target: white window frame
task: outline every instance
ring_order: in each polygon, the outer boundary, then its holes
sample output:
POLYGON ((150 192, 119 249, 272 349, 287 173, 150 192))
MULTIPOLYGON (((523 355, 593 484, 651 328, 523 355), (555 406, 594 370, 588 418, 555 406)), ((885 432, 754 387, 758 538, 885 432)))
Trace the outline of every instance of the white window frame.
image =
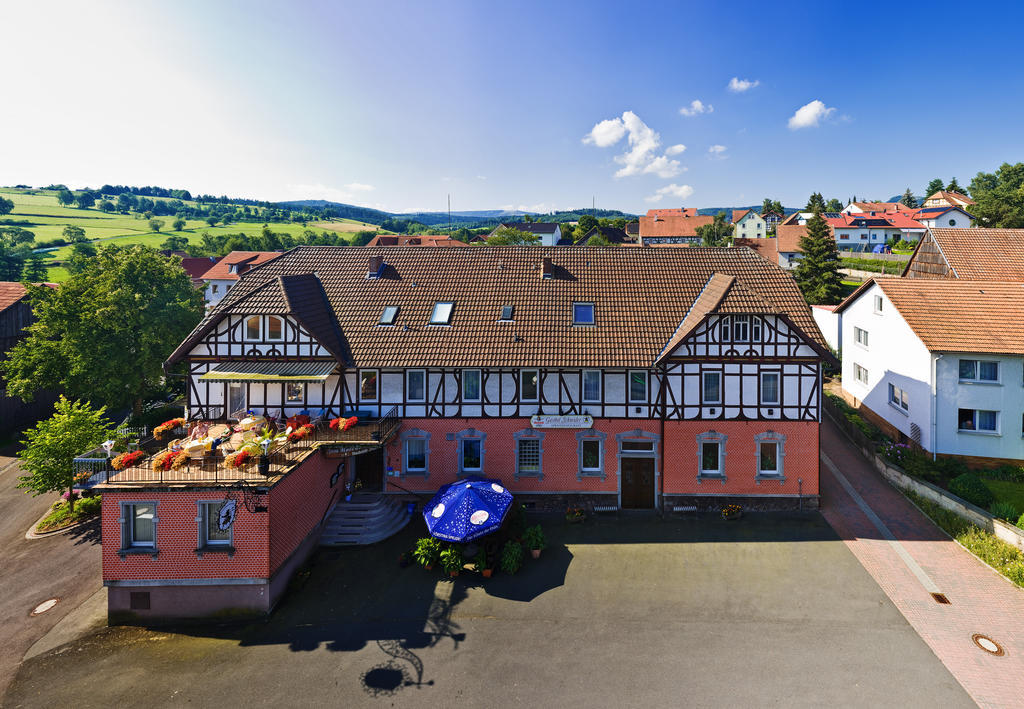
POLYGON ((603 378, 601 370, 596 370, 590 369, 588 370, 583 370, 581 376, 581 399, 583 403, 600 403, 602 399, 603 389, 603 378), (587 397, 587 381, 588 375, 596 376, 597 388, 597 392, 596 396, 587 397))
POLYGON ((455 301, 439 301, 435 303, 430 316, 429 326, 450 326, 454 310, 455 301), (439 317, 442 312, 446 312, 446 316, 442 321, 439 317), (445 310, 444 306, 448 308, 445 310))
POLYGON ((905 390, 889 382, 887 390, 888 403, 895 408, 903 412, 909 412, 909 396, 905 390))
POLYGON ((965 408, 958 408, 957 417, 958 433, 976 434, 983 435, 1000 435, 1001 412, 997 410, 982 410, 963 407, 965 408), (980 429, 978 425, 979 423, 979 414, 983 411, 990 412, 995 414, 995 429, 980 429), (960 428, 960 410, 968 410, 972 411, 972 419, 974 428, 970 429, 960 428))
POLYGON ((359 389, 359 402, 379 402, 381 391, 380 369, 360 369, 358 372, 358 380, 357 384, 359 389), (364 373, 370 373, 374 373, 375 390, 373 398, 364 396, 363 377, 364 373))
POLYGON ((409 475, 426 476, 429 468, 429 438, 425 436, 414 435, 407 437, 403 443, 403 475, 409 475), (411 464, 410 445, 413 441, 422 443, 423 447, 423 468, 414 468, 411 464))
POLYGON ((480 403, 483 399, 482 369, 467 369, 462 372, 461 392, 463 402, 480 403), (474 398, 470 397, 466 394, 466 384, 467 376, 475 373, 477 380, 477 384, 478 396, 474 398))
POLYGON ((148 552, 156 553, 157 549, 158 529, 158 505, 157 501, 137 500, 121 501, 120 506, 121 516, 119 520, 121 524, 121 550, 141 550, 148 552), (153 531, 152 540, 136 540, 134 534, 135 508, 139 506, 149 506, 152 510, 152 523, 153 531))
POLYGON ((786 435, 772 431, 767 431, 754 436, 755 445, 756 473, 755 479, 758 485, 763 480, 770 480, 785 481, 784 467, 786 435), (762 445, 775 445, 776 471, 764 470, 761 461, 762 445))
POLYGON ((1001 369, 999 360, 987 360, 960 358, 957 363, 958 369, 958 383, 994 385, 1001 383, 1001 369), (983 363, 996 365, 996 377, 993 379, 984 379, 980 378, 982 366, 983 363), (965 378, 961 376, 960 367, 963 362, 971 362, 974 366, 974 376, 970 378, 965 378))
POLYGON ((605 471, 605 449, 607 434, 593 429, 578 431, 576 435, 577 443, 577 457, 578 461, 577 476, 578 482, 585 477, 598 477, 604 480, 606 476, 605 471), (598 462, 597 467, 584 467, 583 445, 593 442, 598 446, 598 462))
POLYGON ((698 462, 697 471, 697 475, 698 481, 703 478, 707 478, 720 479, 724 482, 726 478, 725 471, 726 443, 729 436, 713 431, 707 431, 696 436, 697 444, 697 449, 696 453, 698 462), (703 459, 704 445, 714 443, 718 445, 718 465, 717 469, 705 469, 703 466, 703 459))
POLYGON ((880 294, 875 294, 873 300, 873 310, 874 314, 882 314, 884 307, 884 300, 880 294))
POLYGON ((385 327, 394 327, 396 323, 400 308, 400 306, 393 305, 389 305, 384 308, 378 321, 378 326, 385 327), (386 318, 389 312, 392 314, 390 319, 386 318))
POLYGON ((485 465, 485 444, 486 434, 475 431, 472 433, 468 433, 464 435, 457 435, 458 447, 458 454, 459 476, 479 474, 483 472, 485 465), (475 441, 479 445, 480 455, 480 466, 472 469, 465 466, 465 445, 467 441, 475 441))
MULTIPOLYGON (((215 506, 218 517, 220 508, 224 504, 225 499, 217 500, 197 500, 197 549, 203 549, 223 547, 233 547, 233 535, 234 521, 227 530, 228 539, 209 540, 207 525, 209 512, 215 506)), ((238 510, 236 505, 236 515, 238 510)))
POLYGON ((870 378, 869 370, 854 361, 853 365, 854 373, 854 377, 857 382, 866 386, 869 384, 870 378), (863 378, 860 377, 861 373, 863 373, 863 378))
POLYGON ((701 405, 718 405, 722 404, 724 396, 723 387, 723 372, 715 370, 713 371, 701 371, 701 405), (717 398, 713 400, 708 397, 707 390, 708 392, 707 379, 710 376, 717 378, 717 382, 718 394, 717 398))
POLYGON ((406 371, 406 400, 410 403, 425 403, 427 399, 427 374, 425 369, 412 369, 406 371), (413 375, 422 375, 422 397, 418 398, 413 398, 411 394, 411 389, 410 380, 413 375))
POLYGON ((254 315, 245 317, 242 324, 243 330, 244 340, 248 342, 262 341, 263 325, 263 320, 262 316, 254 315), (250 336, 249 329, 249 325, 250 321, 255 321, 257 324, 257 334, 254 336, 250 336))
POLYGON ((648 372, 645 370, 627 370, 627 402, 630 404, 644 404, 648 403, 649 384, 648 372), (633 397, 633 388, 632 386, 634 374, 639 374, 643 376, 644 390, 643 399, 638 399, 633 397))
POLYGON ((281 316, 269 315, 265 317, 264 327, 266 336, 265 339, 269 342, 284 342, 285 320, 281 316), (271 320, 277 320, 281 324, 279 337, 271 337, 271 330, 270 326, 271 320))
POLYGON ((541 387, 542 387, 540 369, 521 369, 519 373, 520 380, 519 381, 520 389, 519 393, 521 402, 534 403, 541 401, 541 387), (534 373, 536 376, 536 395, 532 398, 527 398, 525 394, 525 384, 527 373, 534 373))
POLYGON ((750 341, 750 329, 749 316, 741 315, 732 316, 732 329, 733 341, 745 343, 750 341))
POLYGON ((750 342, 755 343, 759 343, 763 342, 763 329, 762 318, 755 316, 750 316, 750 333, 751 337, 750 342))
POLYGON ((782 392, 781 388, 782 378, 780 371, 768 371, 760 373, 760 390, 762 399, 761 402, 764 405, 773 405, 777 406, 781 404, 782 392), (765 395, 766 388, 765 381, 766 377, 775 377, 775 390, 776 396, 774 400, 769 400, 765 395))
POLYGON ((868 331, 855 325, 854 328, 854 340, 857 345, 864 349, 868 349, 869 345, 869 335, 868 331))

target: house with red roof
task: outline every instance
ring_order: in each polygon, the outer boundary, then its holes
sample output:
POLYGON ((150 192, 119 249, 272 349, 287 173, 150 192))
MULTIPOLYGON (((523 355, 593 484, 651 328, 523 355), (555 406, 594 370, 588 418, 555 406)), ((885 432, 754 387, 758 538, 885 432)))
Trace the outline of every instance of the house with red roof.
POLYGON ((280 252, 236 251, 232 251, 211 266, 207 268, 200 278, 205 285, 205 298, 207 307, 211 307, 220 301, 241 276, 251 270, 280 256, 280 252))
POLYGON ((960 193, 942 190, 938 191, 926 198, 922 206, 926 208, 931 207, 960 207, 968 209, 975 204, 975 201, 965 195, 960 193))
POLYGON ((696 231, 697 227, 713 224, 713 217, 709 215, 699 215, 695 208, 677 209, 650 209, 646 215, 639 217, 639 236, 641 245, 688 244, 699 243, 700 239, 696 231))
POLYGON ((761 215, 753 210, 747 209, 733 210, 732 215, 732 223, 734 226, 734 237, 747 239, 752 238, 764 238, 767 236, 768 228, 766 221, 761 215))

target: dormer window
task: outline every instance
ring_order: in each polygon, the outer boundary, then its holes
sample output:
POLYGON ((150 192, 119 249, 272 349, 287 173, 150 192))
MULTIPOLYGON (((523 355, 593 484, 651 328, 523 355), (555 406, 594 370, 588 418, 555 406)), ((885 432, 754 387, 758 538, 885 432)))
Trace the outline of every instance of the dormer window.
POLYGON ((594 312, 594 304, 586 302, 573 302, 573 325, 595 325, 594 312))
POLYGON ((452 302, 437 302, 434 307, 431 316, 429 325, 449 325, 454 305, 452 302))
POLYGON ((251 316, 245 320, 245 336, 246 340, 259 340, 261 335, 261 322, 262 318, 259 316, 251 316))
POLYGON ((384 326, 393 326, 395 323, 399 309, 399 306, 386 306, 379 320, 379 325, 384 326))
POLYGON ((237 274, 238 272, 238 264, 230 264, 229 267, 229 273, 233 274, 237 274))
POLYGON ((267 330, 266 339, 269 341, 279 341, 283 340, 283 321, 280 317, 272 316, 267 316, 267 330))
POLYGON ((514 309, 512 305, 506 305, 502 306, 499 317, 499 322, 513 322, 513 311, 514 309))

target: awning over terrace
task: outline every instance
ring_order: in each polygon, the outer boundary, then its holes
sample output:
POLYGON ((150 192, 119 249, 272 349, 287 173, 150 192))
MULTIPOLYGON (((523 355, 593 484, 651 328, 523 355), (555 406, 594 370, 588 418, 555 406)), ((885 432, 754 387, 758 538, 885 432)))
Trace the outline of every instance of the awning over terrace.
POLYGON ((229 362, 217 364, 214 368, 201 376, 200 380, 235 381, 271 381, 294 382, 323 382, 334 370, 338 363, 332 361, 276 362, 248 361, 244 362, 229 362))

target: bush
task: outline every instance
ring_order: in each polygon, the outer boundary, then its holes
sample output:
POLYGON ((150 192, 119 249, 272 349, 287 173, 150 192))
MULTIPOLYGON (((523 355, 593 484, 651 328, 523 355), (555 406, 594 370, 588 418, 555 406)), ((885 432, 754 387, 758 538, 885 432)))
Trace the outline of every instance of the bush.
POLYGON ((1020 517, 1018 519, 1015 525, 1019 528, 1024 529, 1024 513, 1022 513, 1020 517))
POLYGON ((986 509, 995 501, 992 493, 979 477, 972 473, 963 473, 952 480, 949 486, 949 491, 955 495, 979 507, 986 509))
POLYGON ((510 574, 514 574, 521 568, 523 557, 523 550, 521 545, 513 540, 509 540, 504 546, 501 559, 501 570, 506 573, 510 574))
POLYGON ((1024 482, 1024 468, 1007 464, 1005 464, 996 468, 984 471, 983 475, 988 478, 1004 481, 1015 482, 1024 482))
POLYGON ((543 550, 546 546, 546 539, 540 524, 525 528, 524 537, 524 542, 530 550, 543 550))
POLYGON ((939 475, 951 480, 961 476, 972 473, 962 459, 958 458, 939 458, 931 464, 939 475))
POLYGON ((1011 523, 1018 519, 1019 514, 1016 508, 1012 503, 1000 501, 996 501, 990 505, 989 512, 995 517, 1011 523))

